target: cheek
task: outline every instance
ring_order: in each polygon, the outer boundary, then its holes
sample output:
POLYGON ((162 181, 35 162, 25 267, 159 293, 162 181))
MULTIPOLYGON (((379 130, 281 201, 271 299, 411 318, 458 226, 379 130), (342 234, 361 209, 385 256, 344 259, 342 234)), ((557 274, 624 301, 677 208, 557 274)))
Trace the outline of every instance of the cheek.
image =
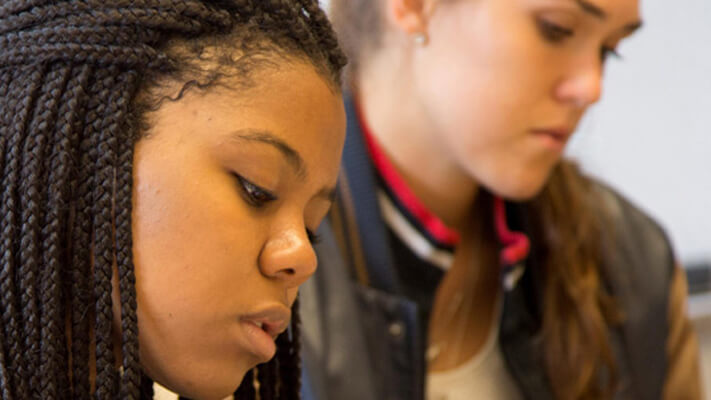
POLYGON ((235 315, 254 297, 249 288, 259 287, 257 263, 259 230, 243 209, 223 199, 233 200, 234 196, 219 191, 230 187, 205 177, 213 176, 198 165, 188 165, 182 162, 160 164, 138 159, 133 162, 135 179, 133 220, 134 256, 142 364, 152 378, 175 390, 185 393, 204 393, 229 391, 252 364, 253 358, 236 350, 231 340, 235 337, 235 315), (192 170, 204 178, 193 179, 192 170))
POLYGON ((247 264, 255 266, 259 248, 260 226, 241 201, 227 175, 195 155, 190 160, 178 155, 171 160, 156 161, 149 155, 145 161, 138 158, 134 161, 134 203, 133 218, 134 254, 138 272, 145 276, 156 277, 163 276, 163 281, 156 280, 151 291, 171 291, 170 283, 185 286, 184 290, 205 290, 219 288, 239 279, 251 271, 247 264))
POLYGON ((541 152, 540 146, 530 140, 529 130, 541 123, 548 123, 555 72, 551 66, 550 51, 535 34, 527 17, 501 8, 479 13, 475 18, 471 18, 474 13, 461 10, 458 15, 446 15, 450 24, 439 26, 429 48, 421 50, 415 64, 416 83, 423 109, 450 157, 477 182, 507 197, 529 197, 537 192, 545 182, 558 158, 541 152))
POLYGON ((526 81, 527 71, 519 70, 521 62, 513 61, 502 46, 491 45, 489 38, 469 37, 463 49, 449 45, 443 49, 433 49, 433 55, 428 55, 417 75, 416 81, 421 88, 419 97, 435 125, 444 130, 454 130, 471 134, 477 131, 500 133, 508 127, 516 126, 533 104, 541 90, 534 88, 534 82, 526 81))
POLYGON ((481 126, 487 130, 499 129, 525 123, 531 113, 549 106, 556 78, 556 62, 552 57, 561 51, 553 51, 549 45, 543 43, 533 25, 532 17, 508 6, 485 5, 479 6, 472 3, 463 2, 461 6, 455 6, 441 19, 429 47, 420 52, 423 66, 420 72, 422 85, 426 88, 423 94, 430 109, 434 111, 440 124, 447 124, 450 128, 466 130, 481 126))

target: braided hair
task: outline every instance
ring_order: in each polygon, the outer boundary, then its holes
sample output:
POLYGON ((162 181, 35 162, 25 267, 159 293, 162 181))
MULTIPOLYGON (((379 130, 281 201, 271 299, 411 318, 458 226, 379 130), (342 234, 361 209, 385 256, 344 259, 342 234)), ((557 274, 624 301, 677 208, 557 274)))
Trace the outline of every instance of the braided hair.
MULTIPOLYGON (((134 145, 146 128, 142 116, 147 110, 159 108, 162 101, 179 99, 185 91, 209 88, 228 75, 240 77, 246 86, 251 72, 275 57, 294 58, 308 62, 337 90, 345 60, 327 18, 314 0, 6 0, 0 6, 0 395, 2 399, 135 399, 152 397, 152 382, 142 372, 139 359, 135 280, 132 256, 131 210, 134 145), (122 360, 115 360, 112 338, 112 271, 115 263, 119 280, 122 360), (176 97, 165 94, 166 83, 179 83, 182 88, 176 97), (94 372, 96 376, 94 389, 89 378, 94 372)), ((298 313, 289 330, 277 339, 278 351, 276 358, 248 373, 234 398, 267 400, 299 397, 298 313)))

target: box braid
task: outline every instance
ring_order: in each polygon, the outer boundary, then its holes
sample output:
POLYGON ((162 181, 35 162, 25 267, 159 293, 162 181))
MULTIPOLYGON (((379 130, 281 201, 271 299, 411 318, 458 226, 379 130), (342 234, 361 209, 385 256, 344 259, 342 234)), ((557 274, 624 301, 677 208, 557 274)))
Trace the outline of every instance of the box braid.
MULTIPOLYGON (((152 382, 140 370, 131 227, 133 159, 134 145, 146 128, 144 114, 159 107, 164 99, 176 100, 187 90, 206 90, 228 75, 244 78, 244 85, 251 84, 248 74, 276 57, 310 62, 337 91, 345 60, 328 20, 315 0, 5 0, 0 7, 0 258, 0 396, 4 399, 140 399, 153 397, 152 382), (122 360, 113 360, 111 280, 115 264, 118 269, 122 360), (167 96, 164 83, 180 83, 184 87, 176 97, 167 96), (220 51, 216 58, 205 61, 206 47, 220 51), (93 392, 89 377, 96 374, 93 392)), ((277 339, 278 351, 275 359, 249 372, 235 395, 235 399, 290 399, 299 397, 300 374, 298 316, 296 308, 291 328, 277 339)))

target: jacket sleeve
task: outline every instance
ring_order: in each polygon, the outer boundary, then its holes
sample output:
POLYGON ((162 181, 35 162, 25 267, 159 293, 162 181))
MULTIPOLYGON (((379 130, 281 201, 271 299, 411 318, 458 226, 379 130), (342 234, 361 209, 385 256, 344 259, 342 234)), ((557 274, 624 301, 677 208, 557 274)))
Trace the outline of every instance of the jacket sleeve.
POLYGON ((698 340, 692 324, 687 315, 687 300, 688 286, 683 269, 677 266, 673 274, 669 296, 669 307, 668 311, 669 331, 666 346, 666 351, 668 359, 668 367, 663 391, 664 399, 703 399, 703 392, 701 380, 698 340))

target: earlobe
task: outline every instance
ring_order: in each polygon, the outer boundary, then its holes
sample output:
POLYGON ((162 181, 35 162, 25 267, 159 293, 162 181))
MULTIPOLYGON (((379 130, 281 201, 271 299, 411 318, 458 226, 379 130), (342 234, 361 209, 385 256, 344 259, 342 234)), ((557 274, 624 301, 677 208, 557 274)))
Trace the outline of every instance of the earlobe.
POLYGON ((434 4, 434 0, 386 0, 387 16, 391 24, 399 29, 404 33, 408 35, 414 35, 427 31, 427 21, 434 4))

